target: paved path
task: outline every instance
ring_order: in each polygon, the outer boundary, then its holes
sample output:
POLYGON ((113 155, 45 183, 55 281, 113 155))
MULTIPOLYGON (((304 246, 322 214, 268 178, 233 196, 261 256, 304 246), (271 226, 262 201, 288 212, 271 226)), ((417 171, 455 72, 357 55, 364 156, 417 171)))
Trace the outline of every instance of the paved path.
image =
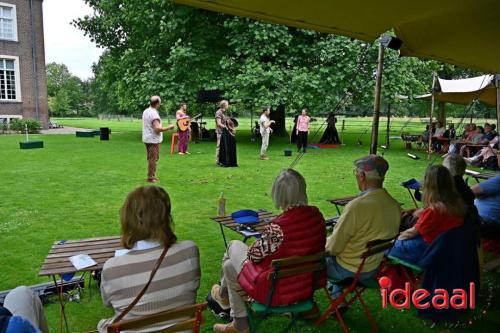
POLYGON ((43 134, 75 134, 77 130, 78 131, 87 131, 91 129, 80 128, 72 127, 64 126, 66 127, 60 128, 51 129, 45 130, 41 130, 40 133, 43 134))

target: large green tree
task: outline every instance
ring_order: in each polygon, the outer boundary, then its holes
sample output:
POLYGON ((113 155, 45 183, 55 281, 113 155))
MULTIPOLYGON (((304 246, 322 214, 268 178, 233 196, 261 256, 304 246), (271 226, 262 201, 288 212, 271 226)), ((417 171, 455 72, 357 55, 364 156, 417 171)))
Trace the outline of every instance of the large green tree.
POLYGON ((66 65, 54 63, 50 63, 46 65, 47 83, 47 89, 49 109, 52 115, 57 116, 63 116, 84 114, 89 107, 88 102, 88 96, 86 93, 86 83, 82 82, 79 78, 71 74, 66 65))
MULTIPOLYGON (((286 135, 284 111, 295 112, 307 106, 314 115, 325 114, 338 106, 341 112, 368 112, 373 102, 374 86, 373 72, 376 66, 377 44, 369 45, 343 37, 250 20, 173 4, 166 0, 85 0, 96 12, 74 22, 99 45, 107 49, 95 69, 94 89, 104 91, 96 94, 102 102, 114 100, 112 108, 119 113, 136 113, 144 107, 150 94, 160 94, 167 103, 168 112, 180 101, 195 102, 197 91, 205 89, 221 89, 237 111, 254 111, 268 105, 273 107, 273 117, 278 119, 277 134, 286 135)), ((400 58, 395 51, 387 51, 383 86, 383 104, 396 103, 395 93, 414 95, 429 92, 431 72, 442 70, 442 65, 413 58, 400 58)))

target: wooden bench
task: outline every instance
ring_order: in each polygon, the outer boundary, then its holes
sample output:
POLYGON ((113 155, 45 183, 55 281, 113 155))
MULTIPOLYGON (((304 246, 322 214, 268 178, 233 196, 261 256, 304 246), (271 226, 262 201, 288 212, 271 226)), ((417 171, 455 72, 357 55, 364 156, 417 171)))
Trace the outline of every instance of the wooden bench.
POLYGON ((94 137, 95 135, 94 131, 77 131, 75 132, 76 136, 77 137, 94 137))

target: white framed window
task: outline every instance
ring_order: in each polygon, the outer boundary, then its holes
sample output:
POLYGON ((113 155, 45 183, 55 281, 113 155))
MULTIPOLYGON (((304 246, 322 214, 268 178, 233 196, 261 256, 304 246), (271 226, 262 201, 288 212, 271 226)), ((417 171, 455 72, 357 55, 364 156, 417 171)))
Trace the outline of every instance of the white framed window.
POLYGON ((20 76, 19 71, 19 57, 0 55, 0 101, 22 102, 21 101, 20 76))
POLYGON ((0 39, 7 40, 16 41, 18 40, 17 31, 17 21, 16 6, 12 4, 8 4, 6 3, 0 2, 0 39))

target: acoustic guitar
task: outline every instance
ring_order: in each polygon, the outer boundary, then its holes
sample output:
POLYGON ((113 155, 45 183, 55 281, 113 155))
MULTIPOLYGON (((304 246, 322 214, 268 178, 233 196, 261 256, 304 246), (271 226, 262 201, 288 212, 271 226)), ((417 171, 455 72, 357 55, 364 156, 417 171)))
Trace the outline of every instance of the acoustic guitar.
POLYGON ((187 130, 189 130, 191 123, 191 119, 190 117, 187 117, 179 119, 178 118, 177 123, 178 129, 183 132, 187 130))
POLYGON ((236 132, 236 128, 239 126, 238 121, 234 118, 228 118, 226 122, 226 126, 228 130, 231 135, 235 136, 236 132))

